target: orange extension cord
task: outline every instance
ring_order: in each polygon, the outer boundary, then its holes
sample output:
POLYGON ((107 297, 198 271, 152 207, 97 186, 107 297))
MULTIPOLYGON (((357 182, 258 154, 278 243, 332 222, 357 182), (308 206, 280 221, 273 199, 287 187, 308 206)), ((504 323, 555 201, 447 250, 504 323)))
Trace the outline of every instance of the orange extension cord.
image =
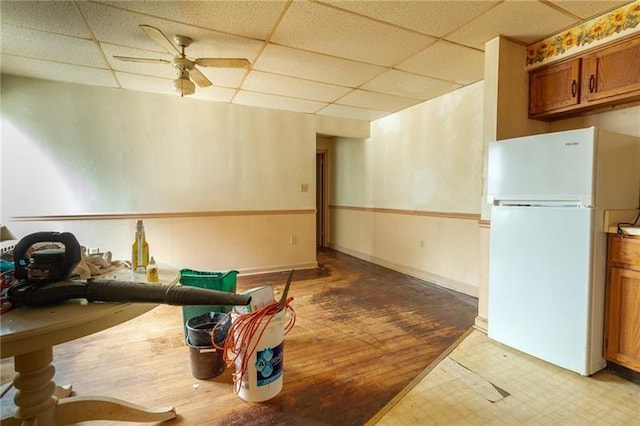
MULTIPOLYGON (((217 328, 222 324, 226 323, 226 320, 221 321, 215 326, 211 332, 213 346, 217 349, 223 351, 223 358, 226 365, 229 368, 235 365, 236 370, 233 376, 234 386, 234 392, 238 394, 242 380, 247 372, 249 357, 255 352, 259 342, 264 332, 273 318, 279 311, 280 307, 277 301, 257 311, 244 314, 236 314, 235 318, 230 318, 232 321, 225 340, 222 345, 218 345, 213 337, 217 328), (258 338, 253 340, 253 345, 248 347, 249 343, 259 330, 258 338), (266 322, 263 327, 259 326, 264 318, 266 322), (239 366, 235 364, 240 356, 240 361, 239 366)), ((289 303, 294 299, 291 297, 286 300, 285 309, 289 314, 289 318, 284 327, 284 332, 285 336, 293 327, 296 319, 296 313, 289 303)), ((229 317, 233 314, 231 312, 226 315, 229 317)))

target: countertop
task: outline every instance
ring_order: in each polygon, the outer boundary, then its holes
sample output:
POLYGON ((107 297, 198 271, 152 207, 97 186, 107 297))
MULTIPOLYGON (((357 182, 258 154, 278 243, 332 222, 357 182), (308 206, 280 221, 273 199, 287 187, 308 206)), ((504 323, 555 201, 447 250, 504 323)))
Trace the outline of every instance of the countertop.
MULTIPOLYGON (((639 210, 606 210, 604 217, 604 231, 613 234, 618 234, 618 224, 632 223, 637 219, 639 210)), ((633 225, 624 225, 620 227, 625 235, 636 236, 640 236, 640 223, 633 225)))

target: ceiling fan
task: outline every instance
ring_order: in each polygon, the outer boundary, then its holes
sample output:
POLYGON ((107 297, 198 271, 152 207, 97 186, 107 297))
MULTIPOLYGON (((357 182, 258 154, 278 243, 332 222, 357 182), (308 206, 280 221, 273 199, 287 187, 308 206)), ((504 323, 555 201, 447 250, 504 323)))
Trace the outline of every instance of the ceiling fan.
POLYGON ((174 36, 174 40, 177 46, 169 40, 161 30, 152 26, 141 24, 139 26, 149 37, 166 51, 174 56, 172 60, 160 59, 128 57, 124 56, 115 56, 113 57, 122 61, 150 63, 164 63, 172 65, 178 71, 178 78, 173 80, 173 84, 174 90, 182 96, 193 94, 195 91, 195 85, 193 81, 201 87, 212 86, 211 81, 195 66, 212 67, 241 68, 246 68, 251 64, 246 58, 205 58, 189 59, 186 55, 185 50, 194 41, 186 36, 178 35, 174 36))

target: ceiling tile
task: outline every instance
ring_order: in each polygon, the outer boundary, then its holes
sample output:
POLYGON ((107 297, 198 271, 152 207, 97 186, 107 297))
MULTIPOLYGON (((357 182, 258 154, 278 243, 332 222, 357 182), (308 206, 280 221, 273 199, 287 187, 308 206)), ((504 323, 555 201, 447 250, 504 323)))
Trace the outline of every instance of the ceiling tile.
POLYGON ((377 111, 349 106, 330 104, 316 113, 319 115, 331 116, 364 121, 372 121, 383 117, 389 114, 389 112, 381 111, 377 111))
POLYGON ((274 95, 251 92, 241 90, 237 94, 233 101, 234 104, 239 104, 274 109, 278 109, 308 113, 314 113, 325 105, 327 103, 320 102, 297 99, 274 95))
POLYGON ((118 87, 117 83, 111 71, 102 69, 60 63, 50 62, 34 59, 2 54, 0 62, 2 65, 2 73, 12 75, 48 80, 53 80, 69 82, 88 85, 112 87, 118 87))
POLYGON ((397 70, 391 70, 384 73, 362 86, 362 88, 372 91, 423 100, 428 100, 461 87, 461 85, 421 76, 397 70))
POLYGON ((550 2, 575 15, 583 19, 588 19, 595 16, 600 15, 604 12, 615 9, 631 2, 630 1, 608 0, 593 1, 587 0, 550 0, 550 2))
POLYGON ((412 57, 401 63, 396 68, 416 73, 422 75, 466 85, 483 79, 484 67, 484 52, 445 41, 438 41, 412 57))
POLYGON ((109 68, 97 44, 93 41, 40 31, 15 27, 7 24, 2 26, 1 53, 31 58, 47 60, 101 68, 109 68), (59 46, 65 46, 64 50, 59 46))
POLYGON ((244 78, 248 71, 245 69, 223 68, 204 67, 198 66, 198 69, 216 86, 239 89, 244 78))
POLYGON ((423 48, 435 39, 385 24, 317 3, 294 1, 270 40, 275 43, 368 63, 386 66, 392 66, 423 48))
POLYGON ((122 88, 132 90, 168 94, 174 94, 171 80, 162 78, 120 72, 116 72, 116 76, 122 88))
POLYGON ((138 25, 145 24, 159 28, 172 41, 175 34, 185 35, 194 39, 186 53, 189 58, 241 57, 253 63, 249 69, 198 67, 212 82, 214 86, 197 89, 192 98, 221 102, 228 102, 364 120, 373 120, 482 79, 484 43, 501 34, 525 46, 560 32, 584 19, 606 12, 630 2, 617 0, 479 0, 381 0, 371 1, 333 0, 133 1, 0 1, 2 73, 38 78, 154 92, 174 96, 171 81, 177 75, 171 64, 124 62, 113 59, 114 55, 173 60, 173 56, 151 39, 138 25))
POLYGON ((379 20, 384 21, 425 34, 440 37, 460 27, 499 3, 499 1, 466 1, 462 0, 453 1, 449 0, 443 1, 432 0, 428 1, 404 1, 400 3, 396 1, 333 1, 321 0, 322 2, 379 20))
POLYGON ((190 25, 248 37, 260 40, 266 40, 287 2, 282 0, 256 1, 245 1, 235 0, 233 1, 182 1, 178 2, 162 1, 109 1, 104 3, 117 7, 190 25))
POLYGON ((220 87, 214 85, 214 86, 203 88, 196 88, 196 92, 189 96, 196 99, 200 99, 219 102, 223 102, 230 103, 237 92, 237 90, 235 89, 220 87))
POLYGON ((537 1, 506 0, 483 15, 456 31, 445 37, 448 40, 478 49, 483 50, 486 42, 500 35, 512 38, 527 44, 540 40, 552 34, 577 23, 577 20, 573 19, 549 6, 537 1))
POLYGON ((251 71, 242 85, 242 89, 255 92, 259 92, 313 100, 324 102, 332 102, 349 92, 351 88, 344 87, 294 78, 256 71, 251 71))
POLYGON ((178 34, 193 38, 193 44, 186 49, 188 58, 217 57, 242 57, 253 61, 264 44, 259 41, 234 36, 146 16, 99 4, 88 2, 78 2, 80 7, 98 40, 111 44, 132 47, 145 50, 166 53, 164 49, 155 43, 138 25, 143 24, 149 25, 160 29, 170 41, 174 42, 173 37, 178 34))
POLYGON ((65 35, 90 39, 91 33, 77 7, 75 2, 63 1, 46 1, 42 2, 28 1, 2 1, 0 4, 0 15, 2 23, 65 35))
POLYGON ((158 63, 143 63, 118 60, 113 56, 121 56, 151 59, 162 59, 170 61, 173 57, 168 54, 164 54, 157 52, 150 52, 146 50, 142 50, 123 46, 119 46, 105 43, 99 43, 110 66, 116 71, 123 71, 129 73, 140 74, 165 78, 174 78, 177 72, 170 64, 158 63))
MULTIPOLYGON (((168 53, 149 38, 139 27, 140 24, 146 24, 160 28, 162 31, 166 31, 165 21, 160 20, 150 17, 143 16, 92 2, 80 2, 79 5, 83 15, 92 29, 94 34, 98 41, 117 45, 126 46, 162 53, 168 53)), ((173 33, 169 32, 164 33, 170 38, 173 33)))
POLYGON ((380 111, 393 112, 403 109, 421 102, 419 100, 373 92, 362 90, 355 90, 335 102, 338 104, 363 108, 367 108, 380 111))
POLYGON ((253 69, 316 81, 351 87, 359 86, 385 70, 383 67, 361 63, 276 45, 269 43, 254 65, 253 69))

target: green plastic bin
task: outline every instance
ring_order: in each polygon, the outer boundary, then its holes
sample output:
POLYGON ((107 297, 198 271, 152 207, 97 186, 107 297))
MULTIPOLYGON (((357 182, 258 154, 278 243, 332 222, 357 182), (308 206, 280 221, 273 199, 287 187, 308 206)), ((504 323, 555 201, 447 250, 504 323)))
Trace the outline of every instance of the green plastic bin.
MULTIPOLYGON (((208 289, 235 293, 238 271, 233 270, 226 272, 215 272, 199 271, 188 269, 182 269, 180 272, 180 285, 198 287, 208 289)), ((185 340, 186 342, 187 333, 186 322, 192 318, 208 312, 216 312, 227 313, 233 308, 230 306, 212 305, 208 306, 193 306, 189 305, 182 308, 183 314, 183 324, 185 340)))

